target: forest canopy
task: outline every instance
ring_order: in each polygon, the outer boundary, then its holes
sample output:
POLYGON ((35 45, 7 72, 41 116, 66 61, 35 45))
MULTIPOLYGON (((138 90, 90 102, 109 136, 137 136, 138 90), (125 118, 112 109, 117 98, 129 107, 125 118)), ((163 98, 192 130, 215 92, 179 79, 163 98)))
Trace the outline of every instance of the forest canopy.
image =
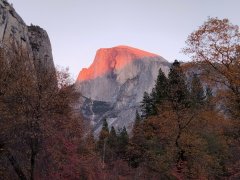
POLYGON ((23 180, 32 179, 240 179, 240 56, 240 36, 239 27, 231 23, 228 19, 209 18, 198 29, 190 34, 186 41, 186 46, 182 51, 191 57, 191 62, 180 62, 176 60, 172 63, 168 75, 160 69, 154 87, 150 93, 145 92, 131 130, 124 127, 120 129, 110 126, 108 120, 104 119, 100 133, 96 135, 77 110, 75 105, 82 94, 76 92, 67 70, 36 72, 30 69, 25 69, 30 57, 13 45, 11 55, 7 54, 4 48, 0 48, 0 177, 4 179, 19 179, 23 180))

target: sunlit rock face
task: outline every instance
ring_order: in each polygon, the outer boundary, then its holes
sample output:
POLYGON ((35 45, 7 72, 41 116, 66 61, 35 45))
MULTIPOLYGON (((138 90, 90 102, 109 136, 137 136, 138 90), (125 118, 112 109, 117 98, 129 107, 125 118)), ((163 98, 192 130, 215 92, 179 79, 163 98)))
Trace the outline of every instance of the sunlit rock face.
POLYGON ((139 60, 145 57, 155 57, 159 56, 157 55, 140 50, 135 48, 124 46, 116 46, 118 47, 110 48, 103 48, 98 50, 96 54, 96 56, 93 63, 88 69, 84 68, 80 73, 78 77, 78 81, 83 81, 97 78, 98 77, 110 72, 113 70, 118 70, 124 68, 124 66, 128 65, 131 61, 138 60, 139 60))
POLYGON ((87 69, 83 69, 80 73, 76 82, 76 86, 85 98, 82 108, 83 115, 87 118, 90 119, 95 128, 96 132, 99 131, 102 121, 105 117, 107 119, 110 126, 112 125, 118 128, 125 126, 130 130, 135 118, 135 112, 139 108, 144 92, 146 91, 150 93, 154 85, 160 68, 167 74, 169 70, 169 64, 165 59, 158 55, 127 46, 116 46, 118 47, 99 49, 97 52, 93 64, 87 69))
POLYGON ((23 51, 27 57, 25 62, 27 69, 31 69, 38 74, 44 70, 45 73, 55 73, 55 69, 52 56, 51 44, 47 34, 45 30, 44 30, 38 26, 27 26, 20 16, 16 12, 14 8, 5 0, 0 0, 0 47, 7 51, 10 56, 13 52, 13 47, 18 51, 23 51))

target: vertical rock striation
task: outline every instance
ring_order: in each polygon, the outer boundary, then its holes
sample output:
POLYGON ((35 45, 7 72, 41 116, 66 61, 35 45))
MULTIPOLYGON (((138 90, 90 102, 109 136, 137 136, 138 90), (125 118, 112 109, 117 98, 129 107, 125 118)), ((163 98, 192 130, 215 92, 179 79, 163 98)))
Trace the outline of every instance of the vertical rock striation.
POLYGON ((35 68, 37 71, 37 72, 41 74, 47 72, 54 72, 55 70, 52 54, 52 50, 51 45, 47 32, 38 26, 36 26, 30 25, 32 26, 28 26, 28 35, 31 47, 33 53, 34 63, 35 68))
POLYGON ((26 64, 26 69, 31 70, 36 73, 36 76, 40 78, 40 74, 44 75, 44 73, 51 74, 55 74, 55 69, 52 55, 51 44, 48 36, 45 30, 37 26, 27 26, 20 16, 16 12, 14 8, 5 0, 0 0, 0 47, 4 49, 10 56, 13 52, 13 46, 19 51, 24 51, 25 55, 27 56, 25 64, 26 64))

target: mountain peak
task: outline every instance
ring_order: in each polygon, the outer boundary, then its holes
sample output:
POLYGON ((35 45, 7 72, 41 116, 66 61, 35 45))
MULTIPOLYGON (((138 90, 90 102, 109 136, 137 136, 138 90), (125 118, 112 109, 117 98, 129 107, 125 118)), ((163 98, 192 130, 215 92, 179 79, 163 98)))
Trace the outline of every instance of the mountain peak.
POLYGON ((79 74, 77 81, 83 81, 97 78, 113 70, 118 70, 124 67, 133 61, 137 60, 141 60, 145 58, 151 58, 158 57, 160 56, 149 52, 148 52, 132 47, 123 45, 119 45, 111 48, 100 48, 97 52, 94 61, 89 68, 83 68, 79 74))
POLYGON ((124 45, 119 45, 114 47, 108 48, 101 48, 97 51, 108 51, 108 52, 112 51, 116 51, 120 52, 124 51, 131 54, 141 58, 148 57, 154 57, 159 56, 159 55, 152 53, 136 48, 124 45))

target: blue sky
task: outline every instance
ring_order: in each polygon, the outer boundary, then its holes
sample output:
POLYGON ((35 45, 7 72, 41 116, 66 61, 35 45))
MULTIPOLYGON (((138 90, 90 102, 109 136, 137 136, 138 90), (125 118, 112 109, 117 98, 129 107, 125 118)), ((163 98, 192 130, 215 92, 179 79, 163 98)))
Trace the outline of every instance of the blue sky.
POLYGON ((240 4, 240 0, 40 0, 9 0, 19 14, 27 24, 39 25, 48 32, 52 45, 54 60, 55 64, 62 66, 68 67, 75 78, 83 67, 87 67, 92 63, 97 49, 107 47, 111 47, 119 45, 127 45, 142 49, 160 55, 171 62, 175 59, 186 60, 189 58, 180 53, 181 49, 185 46, 185 41, 190 33, 197 29, 208 17, 228 18, 234 24, 240 25, 240 14, 239 10, 240 4))

